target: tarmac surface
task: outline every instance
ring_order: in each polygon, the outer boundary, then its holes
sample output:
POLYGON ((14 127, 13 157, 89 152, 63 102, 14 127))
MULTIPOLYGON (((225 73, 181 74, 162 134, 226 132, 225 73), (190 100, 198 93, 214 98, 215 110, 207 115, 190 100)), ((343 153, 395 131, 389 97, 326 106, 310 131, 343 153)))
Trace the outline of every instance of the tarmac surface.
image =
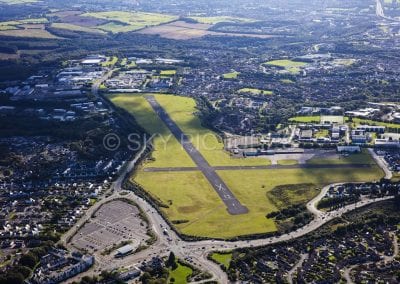
MULTIPOLYGON (((257 166, 222 166, 212 167, 215 171, 224 170, 270 170, 291 169, 327 169, 350 168, 352 169, 357 168, 369 168, 372 166, 369 164, 310 164, 298 164, 296 165, 279 165, 257 166)), ((153 167, 149 167, 144 169, 145 172, 174 172, 195 171, 200 169, 193 167, 171 167, 161 168, 153 167)))
POLYGON ((244 206, 242 205, 219 176, 213 167, 212 168, 202 155, 194 146, 190 141, 189 137, 183 133, 183 132, 156 100, 153 96, 146 96, 146 99, 162 121, 163 121, 191 158, 197 166, 196 170, 200 170, 210 183, 226 206, 228 212, 232 215, 246 214, 249 210, 244 206))

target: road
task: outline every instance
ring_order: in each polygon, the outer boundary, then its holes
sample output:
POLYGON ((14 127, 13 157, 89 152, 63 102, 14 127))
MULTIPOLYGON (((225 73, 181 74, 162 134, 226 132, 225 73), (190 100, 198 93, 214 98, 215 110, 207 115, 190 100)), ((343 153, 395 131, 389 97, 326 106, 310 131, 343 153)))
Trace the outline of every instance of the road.
POLYGON ((293 283, 293 274, 296 273, 298 268, 302 266, 303 262, 308 258, 308 254, 302 254, 300 259, 293 267, 288 273, 287 278, 288 283, 291 284, 293 283))
POLYGON ((386 16, 384 12, 383 5, 381 1, 382 0, 376 0, 376 15, 381 18, 387 20, 394 22, 400 22, 399 20, 386 16))
POLYGON ((383 157, 378 156, 374 150, 375 149, 368 149, 369 152, 373 158, 380 168, 384 171, 386 180, 387 179, 391 179, 393 176, 393 174, 385 160, 384 161, 383 157))
POLYGON ((147 100, 153 109, 179 142, 197 166, 198 169, 202 172, 214 189, 226 206, 228 211, 231 215, 248 214, 248 209, 240 203, 240 202, 234 195, 223 181, 202 155, 191 142, 189 138, 170 117, 168 114, 156 100, 153 96, 146 96, 147 100))

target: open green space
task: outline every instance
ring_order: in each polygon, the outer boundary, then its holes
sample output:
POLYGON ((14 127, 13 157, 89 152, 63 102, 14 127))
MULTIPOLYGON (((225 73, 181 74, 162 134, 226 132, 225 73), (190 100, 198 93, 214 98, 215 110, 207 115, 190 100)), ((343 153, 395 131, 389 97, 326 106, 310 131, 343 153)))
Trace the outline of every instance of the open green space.
POLYGON ((232 72, 223 74, 223 78, 226 79, 237 79, 237 78, 240 73, 241 72, 237 72, 236 71, 232 72))
POLYGON ((111 57, 107 57, 107 60, 104 62, 102 64, 103 67, 111 67, 115 65, 118 61, 118 57, 117 56, 113 56, 111 57))
POLYGON ((109 11, 105 12, 96 12, 86 13, 81 16, 92 17, 110 21, 110 22, 96 27, 107 32, 117 33, 124 32, 128 32, 137 30, 145 28, 151 26, 156 26, 165 23, 173 21, 178 19, 178 17, 170 15, 155 13, 134 12, 114 11, 109 11))
POLYGON ((296 74, 300 72, 301 68, 306 66, 309 63, 298 61, 296 61, 285 59, 281 60, 274 60, 263 63, 266 65, 279 67, 283 68, 289 72, 293 74, 296 74))
POLYGON ((279 165, 294 165, 298 164, 298 161, 293 159, 294 160, 290 159, 285 159, 281 160, 278 160, 277 163, 279 165))
POLYGON ((314 136, 316 138, 323 138, 328 136, 329 134, 329 130, 325 129, 321 129, 315 133, 314 136))
POLYGON ((287 207, 288 204, 293 205, 304 204, 318 195, 320 191, 319 187, 312 183, 305 183, 301 184, 291 184, 279 185, 273 188, 267 192, 267 196, 276 207, 280 209, 287 207))
POLYGON ((194 145, 202 154, 209 163, 213 166, 242 166, 265 165, 269 165, 270 161, 263 158, 232 158, 229 153, 224 150, 224 143, 220 137, 210 130, 202 126, 201 120, 196 114, 198 111, 196 107, 196 102, 192 98, 168 95, 155 95, 157 100, 170 116, 177 124, 181 128, 183 132, 191 137, 191 141, 194 145))
POLYGON ((43 24, 48 23, 48 20, 45 18, 34 18, 30 19, 23 19, 19 20, 9 21, 0 22, 0 31, 11 30, 18 29, 22 28, 19 26, 27 24, 43 24))
MULTIPOLYGON (((383 126, 384 126, 388 128, 399 129, 400 129, 400 124, 398 123, 383 122, 366 119, 356 118, 351 118, 353 127, 354 126, 364 125, 383 126)), ((346 118, 346 122, 350 122, 350 118, 346 118)))
POLYGON ((289 79, 281 79, 280 81, 285 84, 294 84, 295 82, 289 79))
POLYGON ((216 253, 212 253, 211 258, 218 263, 222 264, 227 268, 229 268, 231 260, 232 260, 232 253, 222 253, 214 252, 216 253))
POLYGON ((169 276, 168 283, 183 284, 184 284, 188 283, 187 279, 193 272, 193 271, 190 267, 180 264, 182 263, 176 262, 177 266, 175 269, 171 269, 169 272, 169 276), (172 280, 173 278, 173 282, 172 280))
POLYGON ((290 122, 301 123, 320 123, 321 116, 297 116, 289 119, 290 122))
POLYGON ((224 205, 210 185, 200 172, 160 172, 156 173, 144 172, 139 172, 134 179, 162 203, 169 206, 162 209, 171 221, 182 220, 185 221, 175 226, 184 234, 198 236, 224 238, 230 238, 241 235, 263 233, 276 231, 277 227, 274 221, 265 217, 268 213, 312 199, 319 192, 315 188, 321 188, 325 185, 336 182, 356 181, 371 181, 378 180, 383 176, 382 171, 376 166, 364 169, 290 169, 268 170, 234 171, 219 171, 218 173, 237 197, 249 210, 249 214, 239 215, 232 215, 228 214, 224 205), (295 185, 291 188, 279 194, 276 190, 278 186, 295 185), (303 184, 312 184, 312 186, 305 188, 303 184), (282 195, 287 199, 282 202, 282 195))
POLYGON ((357 61, 354 59, 335 59, 331 62, 335 65, 348 66, 354 65, 353 64, 357 61))
POLYGON ((273 92, 269 90, 265 90, 253 88, 243 88, 238 90, 239 93, 249 93, 255 95, 272 95, 273 93, 273 92))
POLYGON ((162 70, 160 73, 161 76, 173 76, 175 75, 177 71, 175 70, 162 70))
POLYGON ((146 100, 142 95, 136 94, 128 95, 127 93, 122 95, 114 95, 110 96, 111 101, 117 106, 124 109, 133 115, 139 124, 151 135, 155 134, 153 140, 154 150, 152 154, 154 161, 150 163, 146 163, 145 166, 158 167, 194 167, 195 165, 189 156, 183 149, 179 143, 153 110, 146 100))
POLYGON ((330 157, 326 158, 320 157, 313 158, 307 161, 308 164, 368 164, 373 166, 377 165, 373 159, 366 149, 363 149, 361 153, 350 154, 347 156, 340 155, 337 157, 330 157))
POLYGON ((67 23, 53 23, 52 22, 51 27, 58 29, 68 30, 73 31, 79 32, 92 33, 105 34, 105 32, 101 30, 93 28, 76 25, 67 23))

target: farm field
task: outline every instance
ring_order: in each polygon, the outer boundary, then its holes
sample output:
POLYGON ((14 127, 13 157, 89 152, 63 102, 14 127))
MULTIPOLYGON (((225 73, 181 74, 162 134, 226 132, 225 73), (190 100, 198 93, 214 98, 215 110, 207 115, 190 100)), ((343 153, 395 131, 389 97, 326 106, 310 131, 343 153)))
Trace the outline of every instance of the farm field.
POLYGON ((170 15, 153 13, 135 12, 111 11, 106 12, 98 12, 86 13, 80 16, 96 18, 108 21, 108 22, 102 25, 96 27, 105 31, 114 33, 127 32, 133 31, 145 28, 151 26, 156 26, 165 23, 173 21, 178 19, 178 17, 170 15))
POLYGON ((248 23, 256 21, 252 19, 240 18, 225 16, 217 16, 215 17, 190 17, 190 19, 192 19, 200 23, 214 25, 218 23, 224 22, 239 23, 248 23))
POLYGON ((81 26, 73 24, 65 23, 53 23, 52 22, 51 27, 58 29, 61 29, 73 31, 80 32, 92 33, 105 34, 105 32, 101 30, 93 28, 81 26))
POLYGON ((23 29, 23 26, 26 25, 35 25, 44 24, 48 22, 46 18, 33 18, 31 19, 25 19, 10 21, 0 22, 0 31, 12 30, 23 29))
POLYGON ((164 38, 174 39, 179 40, 186 40, 194 38, 199 38, 209 34, 213 34, 214 33, 207 30, 213 25, 197 23, 187 23, 183 21, 176 21, 174 22, 147 28, 138 31, 138 33, 145 34, 154 35, 158 35, 164 38))
POLYGON ((179 40, 187 40, 196 38, 200 38, 206 36, 220 36, 241 37, 264 38, 271 38, 271 35, 263 34, 246 34, 240 33, 218 32, 208 30, 214 25, 210 23, 189 23, 182 21, 175 21, 173 22, 145 28, 136 32, 141 34, 156 35, 165 38, 179 40))
POLYGON ((0 36, 18 37, 25 38, 32 38, 53 39, 60 39, 60 37, 58 37, 52 34, 46 30, 44 25, 42 24, 24 24, 22 25, 18 25, 18 27, 14 29, 3 30, 2 31, 0 27, 0 36))

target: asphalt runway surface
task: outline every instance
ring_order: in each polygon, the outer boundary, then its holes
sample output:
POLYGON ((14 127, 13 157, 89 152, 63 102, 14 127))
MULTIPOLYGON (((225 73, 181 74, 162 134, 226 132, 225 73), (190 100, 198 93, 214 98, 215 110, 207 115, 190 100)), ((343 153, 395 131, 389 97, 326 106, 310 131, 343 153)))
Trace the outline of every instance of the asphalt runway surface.
MULTIPOLYGON (((316 164, 298 164, 296 165, 278 165, 256 166, 222 166, 212 167, 215 171, 222 170, 269 170, 290 169, 325 169, 356 168, 369 168, 372 166, 369 164, 320 164, 322 165, 316 164)), ((195 167, 176 167, 158 168, 154 168, 150 167, 143 170, 149 172, 173 172, 192 171, 200 170, 195 167)))
POLYGON ((248 212, 248 209, 242 205, 218 175, 213 167, 212 168, 201 154, 190 141, 190 140, 182 131, 178 126, 169 116, 166 112, 153 96, 146 96, 147 100, 153 109, 186 151, 198 167, 195 169, 201 171, 210 183, 226 206, 228 212, 232 215, 244 214, 248 212))

